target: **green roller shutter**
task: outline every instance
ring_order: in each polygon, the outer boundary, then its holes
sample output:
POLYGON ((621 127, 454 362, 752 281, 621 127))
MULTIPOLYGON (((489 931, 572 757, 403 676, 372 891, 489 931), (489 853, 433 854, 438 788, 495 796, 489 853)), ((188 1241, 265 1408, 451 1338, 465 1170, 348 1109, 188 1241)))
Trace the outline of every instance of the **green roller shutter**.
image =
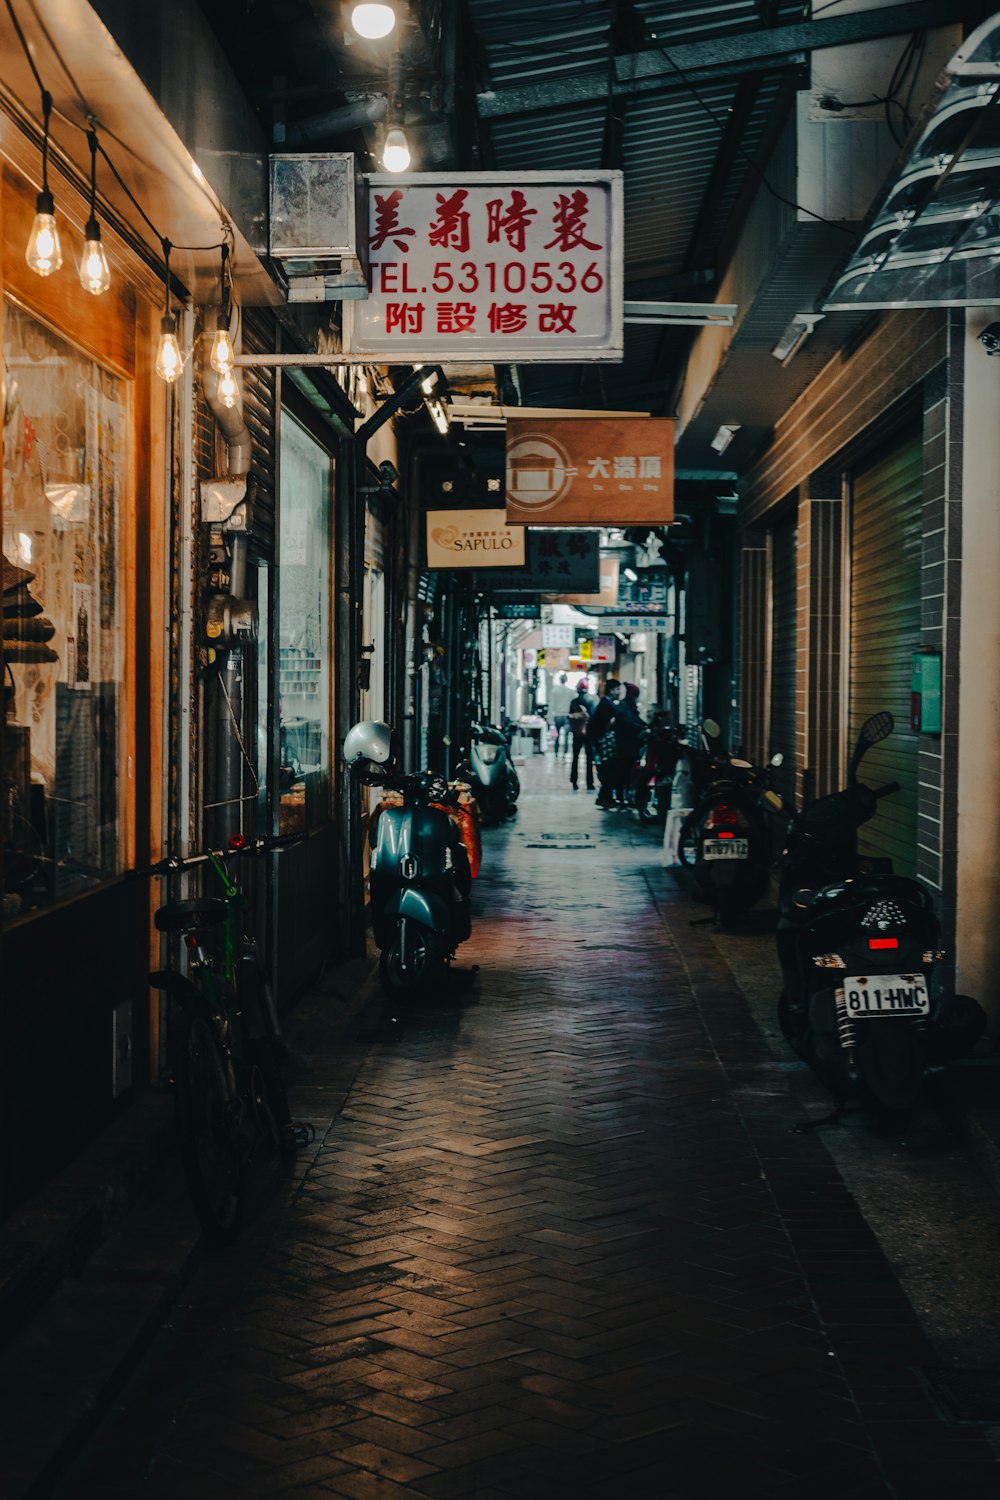
POLYGON ((920 581, 922 514, 922 442, 915 435, 854 475, 853 489, 851 568, 849 727, 851 749, 861 723, 871 714, 887 708, 895 716, 893 735, 868 752, 862 764, 861 779, 872 787, 898 780, 903 790, 881 802, 874 818, 860 832, 859 847, 864 854, 891 856, 896 873, 915 875, 919 737, 910 729, 911 655, 920 645, 920 581))
POLYGON ((771 540, 771 573, 770 718, 767 754, 782 753, 783 765, 771 775, 774 785, 786 798, 794 800, 796 791, 796 752, 797 578, 797 531, 793 518, 773 529, 771 540))

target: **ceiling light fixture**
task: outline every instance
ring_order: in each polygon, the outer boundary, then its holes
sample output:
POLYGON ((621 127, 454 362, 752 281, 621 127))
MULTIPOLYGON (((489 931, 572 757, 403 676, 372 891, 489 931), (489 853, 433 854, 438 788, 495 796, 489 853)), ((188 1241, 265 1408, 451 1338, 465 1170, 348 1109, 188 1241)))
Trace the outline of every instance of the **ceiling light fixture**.
POLYGON ((401 126, 397 125, 390 128, 386 135, 382 158, 382 164, 386 171, 392 173, 401 173, 406 171, 410 165, 411 157, 405 133, 401 126))
POLYGON ((771 351, 773 357, 780 361, 783 366, 791 361, 801 346, 814 330, 816 324, 823 319, 824 314, 798 313, 791 320, 778 342, 771 351))
POLYGON ((53 100, 47 89, 42 91, 43 129, 42 170, 42 188, 36 198, 36 210, 25 254, 27 265, 40 276, 46 277, 59 269, 62 263, 62 253, 55 216, 53 194, 49 191, 47 173, 50 123, 53 100))
POLYGON ((638 576, 635 570, 630 567, 625 567, 623 570, 623 577, 630 582, 637 582, 638 576))
POLYGON ((740 424, 722 424, 718 429, 711 441, 710 445, 712 449, 721 454, 726 450, 736 434, 740 429, 740 424))
POLYGON ((89 129, 88 134, 90 153, 90 210, 85 229, 85 242, 78 267, 78 276, 83 289, 96 296, 106 291, 111 283, 110 269, 102 242, 100 226, 96 216, 96 170, 97 138, 95 130, 89 129))
POLYGON ((351 15, 351 23, 356 33, 367 40, 379 40, 391 34, 396 22, 396 16, 393 7, 386 3, 362 3, 354 6, 351 15))

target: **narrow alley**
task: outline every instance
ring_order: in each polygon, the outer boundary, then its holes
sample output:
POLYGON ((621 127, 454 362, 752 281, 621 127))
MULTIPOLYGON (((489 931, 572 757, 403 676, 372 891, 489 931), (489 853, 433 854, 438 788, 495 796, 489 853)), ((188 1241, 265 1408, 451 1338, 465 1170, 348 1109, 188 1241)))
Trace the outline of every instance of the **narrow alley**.
MULTIPOLYGON (((248 1495, 382 1497, 658 1496, 662 1500, 995 1497, 1000 1467, 980 1429, 946 1422, 932 1394, 932 1355, 915 1315, 818 1134, 794 1133, 802 1114, 712 939, 661 860, 658 835, 563 785, 564 767, 549 756, 528 763, 518 819, 486 835, 486 857, 474 897, 474 935, 461 957, 482 966, 475 984, 453 975, 446 994, 360 1037, 339 1061, 354 1076, 332 1126, 301 1154, 293 1184, 250 1224, 236 1249, 208 1256, 128 1389, 58 1495, 170 1499, 248 1495)), ((293 1111, 318 1098, 315 1084, 292 1092, 293 1111)))

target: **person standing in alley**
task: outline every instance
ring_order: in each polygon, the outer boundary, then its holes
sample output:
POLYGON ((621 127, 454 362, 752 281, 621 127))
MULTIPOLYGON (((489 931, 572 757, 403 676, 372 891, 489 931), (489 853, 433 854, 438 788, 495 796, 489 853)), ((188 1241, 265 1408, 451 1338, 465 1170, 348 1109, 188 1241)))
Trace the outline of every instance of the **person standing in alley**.
POLYGON ((616 707, 614 721, 615 744, 614 757, 614 795, 619 806, 625 807, 631 804, 631 790, 633 769, 638 758, 642 734, 646 726, 638 710, 639 687, 635 682, 625 684, 624 696, 616 707))
POLYGON ((581 752, 585 754, 586 786, 589 791, 594 789, 594 767, 592 747, 588 737, 589 724, 596 705, 589 694, 587 680, 582 677, 577 684, 576 693, 570 705, 568 714, 572 748, 571 752, 570 783, 574 790, 578 789, 578 769, 581 752))
POLYGON ((615 711, 622 692, 622 684, 617 679, 609 678, 605 684, 604 693, 598 701, 589 723, 588 738, 601 787, 595 803, 606 810, 614 805, 615 741, 614 725, 615 711))
POLYGON ((554 727, 555 752, 558 755, 562 749, 566 754, 570 754, 571 744, 570 724, 568 714, 574 695, 565 672, 560 672, 551 685, 549 709, 550 721, 554 727))

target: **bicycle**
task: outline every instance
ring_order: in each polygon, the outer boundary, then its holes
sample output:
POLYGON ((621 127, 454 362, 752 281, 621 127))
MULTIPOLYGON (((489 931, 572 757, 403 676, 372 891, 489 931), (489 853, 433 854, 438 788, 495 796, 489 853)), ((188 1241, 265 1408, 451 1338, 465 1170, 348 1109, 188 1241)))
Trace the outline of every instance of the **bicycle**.
POLYGON ((256 945, 243 924, 247 903, 226 865, 230 859, 264 852, 300 840, 299 834, 278 838, 233 836, 227 849, 164 858, 135 875, 169 876, 200 866, 209 866, 222 886, 222 895, 167 901, 154 914, 158 931, 183 937, 189 953, 189 976, 171 968, 150 973, 150 984, 175 1000, 168 1038, 168 1055, 174 1092, 179 1150, 190 1194, 205 1236, 214 1244, 232 1243, 239 1231, 245 1203, 248 1165, 262 1144, 288 1153, 308 1138, 309 1127, 292 1124, 281 1074, 277 1025, 256 945))

